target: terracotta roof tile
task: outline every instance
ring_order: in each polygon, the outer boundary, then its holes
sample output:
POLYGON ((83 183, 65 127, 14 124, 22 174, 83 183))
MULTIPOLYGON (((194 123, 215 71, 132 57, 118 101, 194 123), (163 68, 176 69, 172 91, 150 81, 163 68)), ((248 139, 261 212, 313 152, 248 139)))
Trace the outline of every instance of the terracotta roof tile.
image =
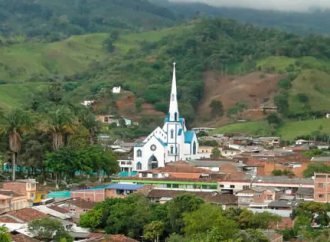
POLYGON ((171 173, 169 177, 178 178, 183 178, 190 179, 188 178, 194 179, 198 179, 200 178, 200 174, 196 174, 182 173, 171 173))
POLYGON ((85 200, 81 198, 78 197, 71 200, 69 200, 65 203, 84 209, 92 209, 96 204, 96 203, 91 201, 85 200))
POLYGON ((4 215, 0 217, 0 223, 21 223, 23 222, 19 222, 18 220, 15 220, 15 219, 5 215, 4 215))
POLYGON ((205 169, 201 168, 197 168, 184 161, 176 161, 178 162, 171 163, 167 163, 165 167, 161 167, 154 169, 146 171, 140 172, 141 173, 159 173, 163 172, 172 173, 191 173, 210 174, 216 174, 215 172, 205 169))
POLYGON ((31 208, 25 208, 20 210, 12 211, 5 214, 10 215, 19 219, 23 221, 24 222, 28 222, 36 219, 40 219, 46 217, 48 217, 49 216, 36 210, 31 208))
POLYGON ((64 208, 57 206, 50 206, 49 208, 53 210, 58 212, 62 213, 66 214, 64 213, 69 213, 70 211, 64 208))

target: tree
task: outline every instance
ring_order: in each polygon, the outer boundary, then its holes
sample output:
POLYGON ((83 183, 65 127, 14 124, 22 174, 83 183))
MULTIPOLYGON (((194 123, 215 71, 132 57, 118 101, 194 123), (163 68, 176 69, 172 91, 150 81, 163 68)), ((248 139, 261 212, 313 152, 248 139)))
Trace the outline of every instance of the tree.
POLYGON ((259 229, 267 229, 269 225, 270 222, 279 222, 283 219, 280 216, 272 214, 268 212, 264 212, 260 213, 252 214, 254 215, 250 218, 249 225, 250 228, 259 229))
POLYGON ((274 102, 280 112, 284 114, 288 111, 289 104, 288 101, 288 97, 287 95, 282 93, 283 94, 279 94, 274 97, 274 102))
POLYGON ((216 147, 212 149, 212 155, 211 155, 213 159, 216 159, 220 157, 221 155, 221 151, 216 147))
POLYGON ((102 209, 94 210, 95 209, 91 210, 81 216, 80 215, 79 225, 86 228, 90 228, 91 230, 91 232, 95 232, 96 228, 102 223, 102 215, 103 211, 102 209))
POLYGON ((285 78, 283 78, 279 80, 278 85, 279 87, 286 90, 290 89, 292 85, 291 86, 291 81, 285 78))
POLYGON ((277 126, 281 124, 282 120, 279 118, 277 114, 273 113, 269 115, 268 114, 267 120, 269 124, 272 124, 277 125, 277 126))
POLYGON ((184 195, 179 195, 175 197, 175 198, 168 202, 167 207, 168 205, 168 212, 167 217, 168 217, 171 228, 172 231, 179 234, 183 232, 184 224, 183 215, 187 212, 192 212, 198 209, 204 202, 201 198, 190 194, 182 194, 184 195))
POLYGON ((159 242, 159 239, 162 235, 164 233, 165 227, 164 223, 161 221, 154 221, 144 226, 144 233, 143 235, 145 239, 150 240, 154 240, 155 242, 159 242))
POLYGON ((4 124, 0 125, 0 132, 6 133, 9 137, 9 147, 12 154, 12 180, 15 180, 16 169, 16 165, 18 158, 18 153, 21 148, 21 135, 32 130, 33 124, 33 119, 29 113, 19 109, 15 109, 6 114, 0 113, 0 114, 4 121, 4 124))
POLYGON ((241 241, 248 242, 267 242, 269 241, 268 237, 263 234, 261 230, 257 229, 249 229, 239 232, 237 238, 241 240, 241 241))
POLYGON ((203 233, 208 230, 212 229, 215 226, 217 226, 218 221, 221 217, 222 220, 222 209, 219 207, 211 205, 211 204, 206 203, 201 205, 199 209, 190 213, 184 213, 183 218, 185 226, 184 230, 185 234, 189 236, 198 233, 203 233))
POLYGON ((28 223, 28 231, 40 240, 47 241, 51 241, 55 234, 60 231, 64 231, 65 230, 61 222, 58 220, 47 217, 44 218, 35 220, 34 220, 28 223))
POLYGON ((11 242, 12 240, 10 234, 7 229, 6 227, 2 226, 0 228, 0 242, 11 242))
POLYGON ((224 113, 223 106, 222 102, 218 100, 212 100, 212 101, 209 106, 211 109, 211 113, 213 117, 222 117, 224 113))
POLYGON ((94 145, 96 141, 97 137, 96 137, 99 131, 102 127, 102 123, 99 121, 97 119, 90 111, 89 113, 86 109, 80 116, 80 119, 83 126, 88 130, 90 138, 90 145, 94 145))
POLYGON ((67 134, 72 134, 77 126, 77 122, 75 117, 69 108, 65 107, 66 106, 61 106, 53 111, 49 112, 41 125, 41 129, 42 131, 51 133, 53 137, 53 149, 56 150, 64 146, 64 141, 63 136, 67 134))
POLYGON ((114 30, 110 32, 109 38, 113 40, 115 42, 119 39, 120 35, 120 32, 118 30, 114 30))
POLYGON ((309 98, 306 94, 302 93, 298 93, 297 96, 298 100, 302 103, 306 103, 305 104, 309 102, 309 98))
POLYGON ((314 173, 326 173, 330 172, 330 166, 327 165, 323 163, 309 163, 307 169, 303 171, 304 178, 305 177, 310 177, 314 176, 314 173))

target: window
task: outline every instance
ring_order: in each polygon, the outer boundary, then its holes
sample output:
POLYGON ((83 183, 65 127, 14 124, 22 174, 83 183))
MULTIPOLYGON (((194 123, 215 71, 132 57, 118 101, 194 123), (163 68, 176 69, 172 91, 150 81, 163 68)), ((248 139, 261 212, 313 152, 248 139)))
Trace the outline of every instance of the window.
POLYGON ((179 185, 177 184, 173 184, 172 188, 179 188, 179 185))
POLYGON ((170 153, 173 154, 173 146, 171 146, 170 149, 170 153))
POLYGON ((319 194, 318 198, 319 197, 320 198, 324 198, 324 194, 319 194))
POLYGON ((175 96, 176 95, 172 94, 172 101, 174 101, 175 96))
POLYGON ((138 152, 136 153, 137 155, 137 157, 142 157, 142 151, 140 149, 136 151, 138 152))
POLYGON ((246 185, 244 187, 243 185, 243 190, 246 190, 250 188, 248 187, 250 186, 246 185))
POLYGON ((153 179, 154 178, 158 178, 158 174, 152 174, 153 179))
POLYGON ((141 162, 138 162, 137 165, 137 170, 141 170, 142 169, 142 165, 141 162))
POLYGON ((171 184, 166 184, 166 188, 171 188, 171 184))
POLYGON ((108 123, 109 121, 108 117, 105 117, 104 120, 105 123, 108 123))
POLYGON ((178 115, 179 114, 175 113, 175 121, 179 120, 178 119, 178 115))
POLYGON ((235 185, 230 185, 230 188, 235 188, 235 185))
POLYGON ((319 188, 323 188, 323 183, 318 183, 318 186, 319 188))
POLYGON ((175 138, 174 137, 174 130, 173 129, 169 132, 171 132, 171 139, 175 138))
POLYGON ((224 188, 224 185, 220 185, 220 188, 224 188))
POLYGON ((261 198, 261 193, 257 193, 256 196, 257 198, 261 198))
POLYGON ((41 195, 41 199, 45 199, 45 195, 41 195))

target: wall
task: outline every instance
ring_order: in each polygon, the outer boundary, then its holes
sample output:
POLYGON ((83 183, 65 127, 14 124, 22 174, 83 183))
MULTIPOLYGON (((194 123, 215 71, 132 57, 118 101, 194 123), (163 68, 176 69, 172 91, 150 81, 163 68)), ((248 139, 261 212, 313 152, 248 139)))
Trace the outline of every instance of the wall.
POLYGON ((6 190, 10 190, 23 195, 26 195, 26 183, 12 182, 7 182, 9 183, 4 183, 3 185, 3 189, 6 190))
POLYGON ((78 197, 83 199, 88 200, 95 202, 102 202, 105 198, 105 189, 99 189, 97 190, 90 190, 72 191, 71 193, 71 197, 73 198, 78 197))
POLYGON ((316 174, 314 182, 314 201, 317 202, 321 202, 326 203, 330 201, 330 193, 329 195, 330 187, 330 174, 316 174), (322 187, 319 187, 319 184, 323 184, 322 187), (320 176, 324 176, 325 177, 320 177, 320 176), (324 196, 322 197, 319 196, 324 196))

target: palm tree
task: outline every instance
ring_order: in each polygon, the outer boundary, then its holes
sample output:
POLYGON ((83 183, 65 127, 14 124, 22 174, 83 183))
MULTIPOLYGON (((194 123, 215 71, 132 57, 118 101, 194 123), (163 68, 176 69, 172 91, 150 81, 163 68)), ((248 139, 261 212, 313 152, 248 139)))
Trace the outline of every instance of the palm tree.
POLYGON ((77 123, 76 119, 74 115, 69 108, 62 106, 53 111, 49 112, 45 119, 41 124, 41 128, 44 132, 51 133, 53 137, 53 150, 57 150, 65 145, 64 144, 63 136, 68 134, 72 134, 75 130, 77 123))
POLYGON ((102 127, 102 123, 96 119, 95 115, 88 111, 83 111, 80 116, 80 120, 82 124, 89 132, 90 144, 93 145, 95 144, 95 139, 98 132, 102 127))
POLYGON ((19 109, 15 109, 6 114, 4 113, 0 113, 0 117, 2 117, 3 121, 0 125, 0 131, 9 135, 9 147, 12 154, 12 180, 15 180, 15 176, 17 159, 17 155, 21 148, 21 136, 22 134, 31 130, 33 126, 33 121, 31 116, 29 113, 19 109))

